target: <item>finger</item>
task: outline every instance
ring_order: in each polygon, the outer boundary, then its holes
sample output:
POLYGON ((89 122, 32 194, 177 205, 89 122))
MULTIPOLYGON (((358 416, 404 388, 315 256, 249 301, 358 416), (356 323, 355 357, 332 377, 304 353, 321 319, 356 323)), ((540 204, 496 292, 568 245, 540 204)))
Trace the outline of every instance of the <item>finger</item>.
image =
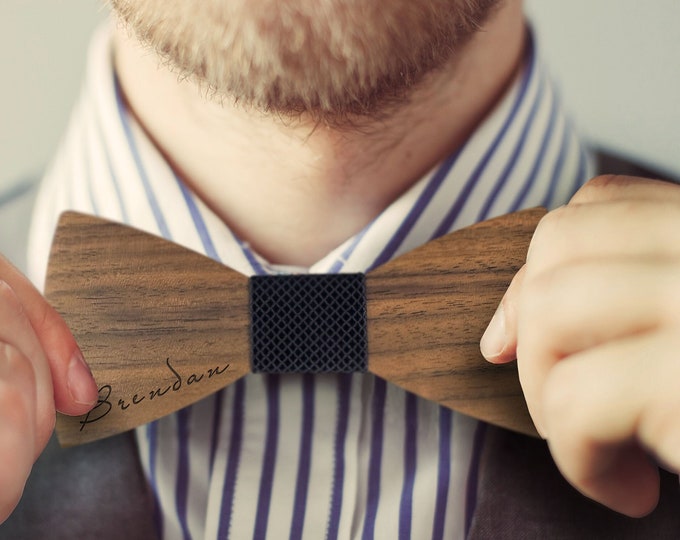
POLYGON ((680 223, 680 204, 664 201, 615 201, 604 204, 594 203, 564 206, 549 213, 540 222, 531 241, 527 256, 528 274, 533 275, 564 263, 589 257, 626 256, 680 256, 680 240, 674 241, 671 235, 680 223))
POLYGON ((517 305, 526 269, 524 265, 514 277, 480 341, 480 349, 485 359, 491 363, 500 364, 510 362, 516 358, 517 336, 517 305))
POLYGON ((630 515, 642 515, 653 507, 657 490, 656 467, 641 448, 653 448, 659 457, 675 471, 680 470, 680 457, 677 452, 680 430, 676 412, 680 404, 676 383, 680 374, 677 352, 680 348, 680 339, 674 331, 651 333, 619 340, 574 355, 556 365, 546 381, 542 406, 542 417, 554 457, 565 477, 584 493, 617 510, 630 515))
POLYGON ((520 303, 521 315, 518 331, 521 337, 523 351, 542 359, 563 357, 610 340, 632 334, 642 333, 667 322, 672 324, 677 318, 677 304, 672 298, 680 298, 680 261, 639 260, 622 258, 590 259, 562 266, 525 280, 520 303))
POLYGON ((564 449, 548 440, 551 453, 563 476, 579 491, 587 497, 600 503, 613 510, 631 517, 643 517, 655 509, 659 498, 659 470, 642 447, 632 440, 625 444, 607 445, 597 445, 581 450, 580 459, 588 463, 587 469, 580 468, 575 472, 561 462, 565 461, 560 455, 568 453, 568 449, 564 449), (585 453, 589 457, 582 457, 585 453))
POLYGON ((18 349, 6 344, 0 344, 0 487, 0 523, 5 520, 17 504, 36 455, 36 440, 35 421, 36 417, 35 402, 36 395, 34 373, 30 362, 18 349))
MULTIPOLYGON (((7 283, 18 300, 36 335, 47 358, 53 386, 54 402, 58 410, 66 414, 78 415, 87 412, 97 400, 97 386, 68 327, 60 316, 47 302, 44 298, 23 275, 4 259, 0 258, 0 276, 7 283)), ((42 369, 38 369, 39 377, 43 377, 42 369)))
POLYGON ((680 186, 670 182, 660 180, 630 176, 614 175, 602 175, 592 179, 582 186, 572 198, 569 204, 580 204, 609 202, 626 200, 633 201, 647 200, 680 203, 680 186))
POLYGON ((546 378, 557 362, 578 352, 631 335, 638 335, 675 322, 677 302, 668 301, 675 295, 680 296, 680 285, 677 278, 680 269, 677 264, 659 264, 655 261, 642 262, 623 258, 615 260, 594 260, 571 264, 525 280, 521 298, 518 331, 519 343, 518 350, 520 378, 529 410, 537 424, 543 425, 539 409, 546 378))
POLYGON ((48 364, 41 345, 19 300, 12 289, 7 283, 0 281, 0 343, 9 345, 27 359, 33 372, 36 398, 36 410, 37 432, 41 434, 46 442, 49 436, 55 412, 51 376, 48 364))

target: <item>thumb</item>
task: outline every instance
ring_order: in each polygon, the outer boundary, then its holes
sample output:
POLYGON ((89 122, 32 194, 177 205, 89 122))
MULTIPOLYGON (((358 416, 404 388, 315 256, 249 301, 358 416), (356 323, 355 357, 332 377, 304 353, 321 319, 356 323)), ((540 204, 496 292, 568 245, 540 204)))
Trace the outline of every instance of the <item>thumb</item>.
POLYGON ((480 349, 485 359, 492 363, 499 364, 508 363, 516 358, 517 338, 517 306, 522 282, 524 278, 526 266, 523 266, 514 277, 482 337, 480 341, 480 349))

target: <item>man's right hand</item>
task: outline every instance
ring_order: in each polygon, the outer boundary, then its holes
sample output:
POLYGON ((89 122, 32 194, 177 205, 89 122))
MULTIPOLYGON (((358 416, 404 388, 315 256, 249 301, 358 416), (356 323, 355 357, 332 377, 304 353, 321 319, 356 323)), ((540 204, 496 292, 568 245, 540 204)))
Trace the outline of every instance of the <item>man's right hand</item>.
POLYGON ((21 496, 29 473, 35 460, 47 444, 55 424, 55 410, 71 415, 83 415, 97 402, 97 386, 70 331, 63 320, 24 276, 0 255, 0 524, 4 521, 15 508, 21 496))

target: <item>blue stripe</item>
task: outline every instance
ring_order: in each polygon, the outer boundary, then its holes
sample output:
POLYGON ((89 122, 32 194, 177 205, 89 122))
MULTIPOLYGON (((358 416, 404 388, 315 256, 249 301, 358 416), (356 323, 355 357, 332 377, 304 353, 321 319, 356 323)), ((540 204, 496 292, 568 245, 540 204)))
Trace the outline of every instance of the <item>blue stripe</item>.
POLYGON ((256 275, 263 275, 268 273, 252 252, 244 243, 237 239, 237 240, 246 259, 250 265, 256 275))
POLYGON ((466 489, 465 524, 465 535, 468 536, 472 522, 477 501, 478 481, 479 466, 485 439, 487 424, 483 422, 479 422, 476 428, 474 436, 472 454, 469 469, 466 489))
POLYGON ((557 112, 557 100, 553 97, 550 108, 549 119, 542 140, 536 155, 533 160, 533 164, 529 174, 522 188, 515 198, 509 210, 511 212, 516 211, 523 206, 531 188, 536 180, 540 167, 544 161, 549 143, 554 138, 555 123, 557 112))
POLYGON ((280 375, 266 375, 267 415, 267 430, 261 476, 260 480, 258 500, 253 538, 258 539, 266 537, 273 485, 280 424, 280 375))
POLYGON ((117 77, 115 80, 115 94, 120 121, 124 131, 132 157, 134 161, 149 204, 157 224, 160 234, 164 237, 169 239, 171 236, 166 222, 152 188, 147 174, 143 165, 141 157, 135 143, 133 135, 126 114, 117 77))
POLYGON ((487 218, 491 208, 499 196, 500 192, 507 182, 517 163, 520 152, 524 149, 529 131, 533 125, 540 101, 539 97, 543 88, 543 79, 541 78, 539 82, 539 87, 537 91, 537 97, 533 101, 529 114, 525 121, 519 137, 515 144, 513 151, 508 161, 506 162, 502 172, 479 212, 476 220, 481 221, 487 218))
POLYGON ((369 269, 375 268, 385 263, 392 258, 413 228, 419 218, 430 203, 453 167, 462 151, 462 149, 452 155, 443 162, 396 232, 379 255, 369 267, 369 269))
POLYGON ((315 404, 314 385, 315 377, 309 373, 302 376, 302 430, 300 442, 300 453, 298 461, 298 468, 294 502, 293 515, 290 534, 290 540, 296 540, 302 538, 309 486, 312 455, 312 435, 314 427, 315 404))
POLYGON ((468 200, 470 194, 484 172, 516 116, 527 94, 527 90, 534 74, 536 61, 532 47, 529 47, 527 59, 528 67, 521 81, 520 86, 515 100, 504 123, 486 153, 481 159, 461 190, 456 200, 433 234, 432 238, 438 237, 449 232, 464 205, 468 200))
POLYGON ((146 427, 146 434, 149 451, 149 481, 154 497, 154 520, 159 538, 163 538, 163 515, 159 495, 159 488, 157 478, 157 468, 158 438, 158 421, 150 422, 146 427))
MULTIPOLYGON (((125 205, 120 186, 115 172, 110 154, 108 150, 108 144, 100 144, 101 147, 104 154, 111 181, 114 187, 118 201, 123 223, 129 223, 129 219, 126 206, 125 205)), ((95 123, 99 138, 102 142, 106 140, 104 134, 103 129, 101 125, 99 116, 97 114, 95 118, 95 123)))
POLYGON ((328 526, 326 540, 337 540, 339 532, 339 527, 344 489, 345 461, 344 450, 348 427, 350 412, 350 396, 352 380, 352 374, 342 374, 337 376, 338 386, 337 392, 338 396, 338 413, 336 424, 334 447, 334 462, 333 481, 328 526))
POLYGON ((417 421, 418 417, 417 397, 411 393, 407 393, 405 407, 405 429, 404 452, 404 482, 401 495, 399 517, 399 538, 403 540, 411 539, 413 503, 413 495, 416 472, 417 455, 418 425, 417 421))
POLYGON ((540 204, 547 208, 552 208, 556 189, 562 174, 567 153, 570 147, 570 139, 566 121, 562 129, 560 147, 559 152, 554 164, 548 191, 540 204))
POLYGON ((214 260, 220 260, 213 243, 204 220, 197 206, 191 193, 184 183, 176 176, 175 177, 176 181, 184 198, 184 199, 202 243, 206 255, 214 260))
POLYGON ((239 465, 241 456, 243 435, 244 419, 245 389, 245 381, 240 379, 228 389, 234 389, 234 397, 232 407, 232 429, 230 439, 229 453, 227 463, 224 485, 222 492, 222 500, 218 532, 218 539, 227 539, 230 531, 239 465))
POLYGON ((433 525, 432 540, 443 540, 444 536, 449 489, 451 468, 451 447, 452 421, 453 415, 451 410, 445 407, 440 407, 439 414, 439 442, 438 465, 436 495, 434 520, 433 525))
POLYGON ((213 399, 213 419, 212 423, 210 447, 209 464, 209 475, 212 477, 216 454, 220 433, 220 428, 222 423, 223 391, 220 391, 215 393, 213 399))
POLYGON ((328 272, 332 274, 339 273, 346 263, 348 259, 354 251, 370 228, 372 222, 367 226, 354 237, 350 245, 341 255, 339 259, 333 263, 328 272))
POLYGON ((188 447, 190 410, 192 409, 188 407, 178 411, 176 417, 177 421, 178 459, 175 496, 177 516, 181 527, 184 539, 187 540, 191 538, 188 526, 187 517, 188 484, 189 480, 189 452, 188 447))
POLYGON ((384 414, 387 384, 384 380, 376 377, 374 383, 372 406, 372 428, 368 475, 368 489, 366 507, 366 514, 362 536, 363 540, 369 540, 374 538, 376 520, 380 494, 380 483, 383 447, 384 429, 384 414))

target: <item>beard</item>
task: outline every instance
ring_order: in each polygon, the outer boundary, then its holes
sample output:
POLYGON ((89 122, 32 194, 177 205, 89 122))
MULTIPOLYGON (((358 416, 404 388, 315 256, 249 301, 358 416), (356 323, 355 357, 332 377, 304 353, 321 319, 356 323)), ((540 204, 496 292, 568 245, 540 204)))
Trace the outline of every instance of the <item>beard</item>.
POLYGON ((374 117, 407 100, 427 75, 455 62, 465 45, 485 23, 503 0, 199 0, 110 0, 115 12, 143 44, 151 47, 178 76, 195 82, 210 95, 218 99, 229 99, 251 109, 287 118, 305 115, 320 123, 337 126, 357 117, 374 117))

